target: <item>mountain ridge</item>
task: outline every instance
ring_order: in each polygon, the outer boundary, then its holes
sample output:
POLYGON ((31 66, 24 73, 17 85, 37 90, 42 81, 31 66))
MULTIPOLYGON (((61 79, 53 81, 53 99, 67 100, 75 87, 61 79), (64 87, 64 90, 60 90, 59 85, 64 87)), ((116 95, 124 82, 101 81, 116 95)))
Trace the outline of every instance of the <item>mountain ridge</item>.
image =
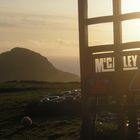
POLYGON ((79 81, 80 78, 76 75, 71 73, 61 71, 54 67, 54 65, 45 57, 38 53, 31 50, 24 48, 16 47, 12 49, 11 50, 0 54, 0 82, 11 81, 16 81, 23 80, 28 81, 32 80, 39 81, 58 82, 66 82, 79 81))

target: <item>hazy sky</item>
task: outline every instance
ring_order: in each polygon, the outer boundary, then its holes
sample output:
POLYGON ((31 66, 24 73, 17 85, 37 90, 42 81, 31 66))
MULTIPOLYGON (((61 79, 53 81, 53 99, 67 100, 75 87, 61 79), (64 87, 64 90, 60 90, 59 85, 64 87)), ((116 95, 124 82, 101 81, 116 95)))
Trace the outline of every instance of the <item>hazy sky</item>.
MULTIPOLYGON (((77 17, 78 13, 77 6, 78 0, 0 0, 0 52, 3 52, 17 46, 19 47, 23 47, 31 49, 40 53, 43 55, 52 57, 55 56, 78 56, 79 51, 78 40, 78 21, 77 17)), ((90 31, 89 32, 90 37, 89 44, 99 45, 104 44, 113 43, 113 23, 108 23, 103 25, 101 24, 94 26, 89 26, 90 31)), ((112 0, 89 0, 89 17, 92 17, 106 15, 112 15, 112 0)), ((133 31, 137 27, 135 35, 139 33, 140 36, 139 20, 131 22, 123 22, 124 31, 123 32, 123 38, 124 42, 134 40, 139 40, 140 37, 138 35, 132 36, 132 30, 130 30, 130 27, 134 26, 133 31)), ((140 11, 140 0, 123 0, 122 7, 122 13, 137 11, 140 11)))
POLYGON ((74 0, 37 0, 0 0, 0 53, 16 46, 28 48, 41 53, 46 56, 78 56, 78 33, 77 28, 78 24, 77 17, 77 2, 74 0))

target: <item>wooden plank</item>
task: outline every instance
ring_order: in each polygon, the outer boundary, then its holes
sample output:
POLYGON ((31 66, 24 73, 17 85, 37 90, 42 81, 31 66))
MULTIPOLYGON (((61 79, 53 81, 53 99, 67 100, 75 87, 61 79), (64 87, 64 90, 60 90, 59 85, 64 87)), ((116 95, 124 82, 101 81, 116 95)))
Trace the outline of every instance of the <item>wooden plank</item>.
MULTIPOLYGON (((116 49, 117 48, 117 52, 118 50, 120 54, 121 53, 124 53, 121 51, 129 49, 130 52, 130 53, 133 52, 137 52, 138 51, 139 53, 140 45, 140 41, 136 41, 138 42, 132 42, 124 43, 120 44, 120 47, 118 47, 113 44, 103 45, 96 46, 92 46, 88 47, 89 53, 92 53, 90 54, 95 53, 105 52, 106 53, 108 51, 116 51, 116 49), (134 49, 136 50, 133 50, 134 49)), ((129 52, 125 52, 128 53, 129 53, 129 52)))
MULTIPOLYGON (((120 85, 119 82, 119 78, 121 71, 122 73, 122 68, 123 64, 121 56, 120 56, 122 40, 122 27, 120 18, 121 12, 121 0, 113 0, 113 7, 114 23, 113 21, 114 25, 114 37, 115 53, 115 80, 114 78, 115 87, 116 91, 115 91, 118 95, 118 104, 122 105, 121 96, 122 96, 120 92, 119 94, 120 85)), ((124 140, 125 138, 125 133, 124 129, 125 125, 124 120, 124 108, 123 106, 121 107, 120 108, 117 113, 118 127, 118 139, 120 140, 124 140)))
POLYGON ((88 28, 86 24, 85 26, 85 21, 87 18, 87 0, 79 0, 78 3, 79 23, 79 42, 80 58, 80 65, 81 79, 82 95, 85 95, 86 93, 85 85, 85 81, 89 68, 86 68, 85 67, 86 64, 87 66, 88 67, 88 63, 89 63, 87 58, 88 58, 87 50, 88 46, 88 28))
POLYGON ((113 9, 114 23, 114 44, 118 47, 120 47, 120 45, 122 42, 122 31, 120 18, 121 12, 121 0, 113 0, 113 9))
POLYGON ((140 12, 135 12, 133 13, 123 14, 120 16, 120 20, 123 21, 124 20, 128 20, 140 18, 140 12))
POLYGON ((90 102, 88 96, 88 90, 86 85, 87 79, 89 75, 91 70, 90 65, 90 55, 88 53, 88 27, 85 23, 85 20, 86 22, 88 16, 87 11, 87 4, 88 6, 87 0, 78 0, 78 11, 79 17, 78 15, 79 21, 79 41, 80 49, 79 47, 80 53, 80 64, 81 80, 82 104, 82 118, 81 135, 81 140, 93 140, 93 115, 92 117, 89 107, 90 109, 90 102))
POLYGON ((103 17, 90 18, 87 19, 86 22, 87 25, 96 24, 109 22, 113 22, 114 20, 113 16, 101 16, 103 17))
POLYGON ((102 52, 105 51, 114 51, 114 48, 115 46, 111 44, 107 45, 103 45, 97 46, 90 46, 88 49, 90 53, 102 52))
POLYGON ((122 56, 129 55, 140 55, 140 50, 135 50, 137 51, 130 51, 120 52, 119 54, 115 52, 111 53, 104 52, 100 53, 102 52, 95 54, 93 54, 92 57, 93 61, 95 58, 104 58, 111 57, 115 57, 116 60, 116 57, 120 57, 120 60, 122 56))
POLYGON ((136 41, 138 42, 130 42, 121 44, 121 47, 124 49, 122 50, 127 49, 135 49, 133 48, 138 49, 140 49, 140 41, 136 41))
POLYGON ((121 56, 130 55, 139 55, 140 57, 140 50, 137 50, 133 51, 127 51, 121 52, 121 56))
MULTIPOLYGON (((114 25, 114 42, 116 54, 117 53, 119 54, 120 52, 120 48, 121 50, 120 46, 122 43, 122 28, 120 19, 121 11, 121 0, 113 0, 113 8, 114 22, 113 21, 114 25)), ((120 67, 122 67, 122 63, 120 58, 118 54, 118 58, 117 56, 115 59, 116 72, 117 72, 121 71, 120 67)))
POLYGON ((92 57, 93 61, 95 58, 104 58, 111 57, 115 57, 115 53, 102 53, 100 54, 93 54, 92 57))

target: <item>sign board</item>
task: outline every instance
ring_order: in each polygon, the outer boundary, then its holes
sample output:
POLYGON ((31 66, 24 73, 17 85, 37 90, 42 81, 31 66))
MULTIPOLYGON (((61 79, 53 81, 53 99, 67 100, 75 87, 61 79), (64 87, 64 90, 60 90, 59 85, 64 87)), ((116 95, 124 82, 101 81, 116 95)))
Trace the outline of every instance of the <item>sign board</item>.
MULTIPOLYGON (((82 95, 82 104, 83 118, 81 136, 82 140, 87 140, 85 139, 91 140, 96 139, 96 135, 95 126, 97 118, 97 111, 96 107, 101 107, 104 111, 104 107, 98 103, 99 96, 111 94, 117 94, 116 98, 118 106, 117 107, 118 136, 117 140, 118 139, 126 139, 125 135, 126 129, 126 121, 125 123, 126 116, 124 115, 125 111, 125 102, 123 101, 124 97, 123 95, 130 91, 133 87, 133 91, 140 91, 140 90, 137 90, 137 84, 140 83, 140 73, 139 69, 140 63, 140 41, 136 42, 132 42, 124 43, 122 41, 122 31, 123 29, 122 22, 126 20, 130 20, 140 18, 140 12, 128 13, 121 13, 122 9, 121 10, 121 5, 123 0, 112 0, 113 8, 113 14, 105 16, 98 17, 88 18, 88 0, 78 0, 79 26, 79 33, 80 55, 81 81, 82 95), (103 23, 109 23, 113 23, 113 44, 102 45, 98 46, 89 46, 88 43, 89 38, 88 37, 88 26, 103 23), (90 95, 94 96, 95 101, 90 100, 92 99, 90 95), (91 101, 94 103, 92 105, 91 101), (94 106, 93 108, 90 106, 94 106)), ((135 130, 137 129, 136 116, 135 110, 133 106, 131 106, 128 111, 128 119, 130 123, 131 132, 134 134, 131 139, 136 139, 135 130)), ((131 99, 132 96, 127 95, 129 105, 134 105, 133 98, 131 99)), ((113 109, 116 109, 116 107, 112 105, 113 109)))
MULTIPOLYGON (((140 66, 139 60, 140 54, 138 51, 135 55, 134 53, 135 53, 134 51, 131 55, 130 51, 128 55, 125 55, 127 54, 121 56, 120 59, 119 72, 116 70, 118 66, 116 66, 115 61, 115 56, 114 54, 106 56, 107 57, 102 57, 102 55, 96 57, 96 54, 93 58, 93 72, 91 78, 92 76, 93 81, 97 81, 103 85, 100 87, 95 84, 96 82, 89 87, 93 90, 91 90, 90 94, 96 95, 103 94, 103 95, 110 94, 115 94, 116 91, 122 94, 126 94, 132 82, 132 79, 134 82, 136 78, 134 79, 136 73, 138 73, 139 69, 139 64, 140 66)), ((134 88, 134 85, 133 86, 134 88)))
POLYGON ((122 22, 128 20, 137 19, 135 18, 140 18, 140 12, 129 13, 123 14, 121 12, 121 0, 112 0, 113 6, 113 15, 104 16, 98 17, 88 18, 88 4, 87 0, 79 0, 79 31, 80 55, 81 73, 82 87, 86 92, 87 90, 87 94, 106 94, 113 91, 113 89, 115 93, 116 89, 120 94, 120 91, 124 92, 128 89, 129 85, 135 74, 139 69, 140 45, 140 41, 134 42, 123 43, 122 40, 122 22), (91 28, 87 28, 91 25, 94 25, 106 23, 111 23, 109 22, 113 23, 113 40, 114 40, 113 44, 94 46, 89 46, 88 40, 88 30, 91 28))
POLYGON ((113 81, 109 78, 104 76, 105 77, 101 76, 95 76, 97 77, 93 76, 89 78, 88 77, 87 84, 87 89, 89 90, 87 90, 90 94, 91 96, 94 92, 94 96, 95 94, 98 95, 107 95, 109 91, 110 93, 111 91, 111 87, 113 86, 111 81, 113 81))
MULTIPOLYGON (((95 58, 95 71, 96 73, 105 72, 114 72, 115 70, 115 57, 108 57, 104 58, 95 58)), ((122 57, 122 61, 123 65, 122 69, 123 71, 132 70, 138 70, 138 55, 126 55, 122 57)))

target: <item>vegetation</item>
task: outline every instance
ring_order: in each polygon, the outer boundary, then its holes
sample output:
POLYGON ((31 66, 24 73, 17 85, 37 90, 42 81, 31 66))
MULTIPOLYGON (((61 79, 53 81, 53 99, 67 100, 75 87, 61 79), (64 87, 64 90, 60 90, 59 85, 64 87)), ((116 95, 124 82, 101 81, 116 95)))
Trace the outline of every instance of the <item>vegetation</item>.
MULTIPOLYGON (((21 121, 24 116, 26 116, 25 111, 25 106, 27 106, 27 104, 35 104, 42 98, 49 94, 55 94, 60 95, 63 91, 76 89, 81 87, 79 83, 55 83, 28 81, 18 81, 20 82, 12 81, 14 82, 10 82, 2 83, 0 85, 0 113, 1 111, 0 118, 0 139, 3 140, 48 140, 76 140, 80 139, 81 117, 77 114, 73 115, 69 113, 59 115, 53 114, 52 116, 48 115, 46 114, 48 113, 41 112, 39 116, 32 115, 30 116, 33 122, 32 126, 26 128, 22 125, 21 121)), ((116 133, 112 133, 113 132, 115 132, 116 128, 116 124, 112 123, 100 122, 100 120, 99 120, 96 125, 98 133, 97 133, 100 138, 100 140, 105 138, 105 136, 108 137, 111 133, 114 135, 116 133)))
POLYGON ((0 113, 1 111, 0 118, 0 139, 3 140, 17 140, 39 140, 37 139, 42 140, 50 139, 48 140, 61 139, 77 139, 79 138, 80 128, 80 120, 78 116, 58 116, 60 117, 55 116, 51 117, 43 116, 43 114, 38 117, 31 116, 31 117, 33 121, 33 125, 29 128, 24 128, 21 124, 21 119, 25 116, 24 111, 24 106, 29 103, 37 102, 38 101, 49 93, 54 94, 60 94, 62 91, 77 88, 79 88, 79 83, 62 83, 64 84, 57 83, 51 84, 53 83, 41 82, 25 82, 21 81, 23 82, 9 82, 3 83, 0 85, 0 89, 5 92, 0 92, 0 113), (20 90, 23 89, 25 90, 20 90))

